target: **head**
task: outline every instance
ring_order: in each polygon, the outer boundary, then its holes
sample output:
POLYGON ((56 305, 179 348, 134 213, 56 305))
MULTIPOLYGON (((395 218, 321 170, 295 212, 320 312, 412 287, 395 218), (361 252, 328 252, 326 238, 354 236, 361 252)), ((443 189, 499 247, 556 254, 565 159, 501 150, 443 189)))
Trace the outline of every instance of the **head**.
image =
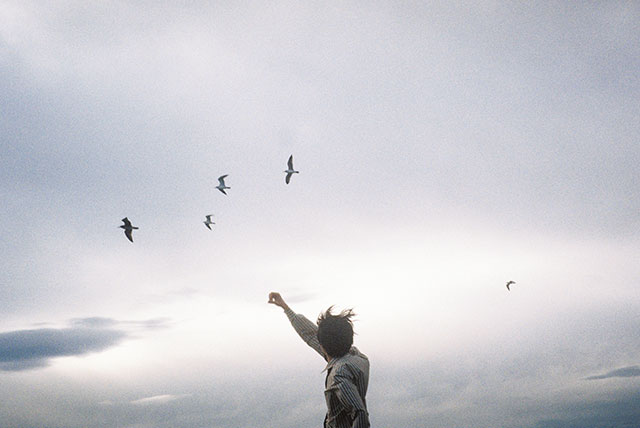
POLYGON ((317 336, 320 344, 329 357, 334 358, 338 358, 347 354, 353 343, 353 326, 351 318, 355 315, 351 309, 344 310, 338 314, 332 314, 333 305, 319 316, 317 322, 318 327, 317 336))

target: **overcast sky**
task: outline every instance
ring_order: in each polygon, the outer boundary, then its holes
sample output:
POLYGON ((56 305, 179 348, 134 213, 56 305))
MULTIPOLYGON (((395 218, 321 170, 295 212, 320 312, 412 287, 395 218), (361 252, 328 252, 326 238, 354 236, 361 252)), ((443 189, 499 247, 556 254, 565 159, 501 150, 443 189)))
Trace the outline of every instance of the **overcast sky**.
POLYGON ((313 319, 327 306, 353 307, 357 315, 355 344, 372 360, 368 404, 373 426, 424 427, 587 428, 636 426, 640 416, 640 292, 640 5, 635 2, 291 2, 0 1, 0 418, 3 427, 210 428, 320 426, 324 415, 322 359, 299 340, 280 309, 266 303, 269 291, 280 291, 293 309, 313 319), (132 244, 118 227, 126 215, 137 227, 132 244), (299 173, 286 185, 283 172, 290 154, 299 173), (226 173, 227 197, 214 188, 226 173), (210 232, 202 222, 208 213, 216 223, 210 232))

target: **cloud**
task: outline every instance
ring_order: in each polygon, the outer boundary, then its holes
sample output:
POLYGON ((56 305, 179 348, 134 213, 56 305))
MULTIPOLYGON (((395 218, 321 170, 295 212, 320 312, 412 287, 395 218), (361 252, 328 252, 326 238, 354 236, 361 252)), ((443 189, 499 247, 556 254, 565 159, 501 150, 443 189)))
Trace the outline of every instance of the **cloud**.
POLYGON ((89 317, 85 318, 75 318, 71 320, 71 324, 79 327, 100 328, 105 328, 113 326, 118 323, 117 321, 109 318, 99 317, 89 317))
POLYGON ((131 404, 140 405, 145 405, 162 404, 182 398, 189 395, 183 394, 179 395, 163 394, 164 395, 159 395, 147 397, 131 401, 131 404))
POLYGON ((611 378, 618 377, 626 378, 627 377, 636 377, 640 376, 640 366, 632 366, 616 369, 604 374, 600 375, 596 375, 585 378, 587 380, 594 380, 611 378))
POLYGON ((122 325, 123 324, 136 328, 140 328, 146 330, 153 330, 167 328, 169 325, 171 319, 164 317, 162 318, 157 318, 145 320, 138 320, 132 321, 130 320, 126 321, 122 321, 122 325))
POLYGON ((7 371, 19 371, 40 368, 48 366, 51 359, 58 357, 83 355, 89 353, 102 351, 115 346, 130 336, 125 326, 131 324, 135 327, 142 327, 148 330, 154 329, 164 325, 165 320, 159 319, 151 320, 122 322, 109 318, 92 317, 70 320, 71 327, 61 328, 45 328, 21 330, 0 333, 0 370, 7 371))
POLYGON ((287 301, 291 303, 300 303, 312 300, 317 297, 317 293, 312 292, 298 291, 287 295, 287 301))
MULTIPOLYGON (((640 409, 637 404, 640 399, 640 393, 636 392, 623 391, 598 399, 581 401, 574 403, 565 403, 558 407, 558 413, 553 417, 540 419, 531 428, 598 428, 606 426, 613 427, 638 427, 637 422, 640 417, 640 409)), ((542 409, 538 414, 544 414, 542 409)))
POLYGON ((50 358, 87 354, 86 353, 101 351, 116 345, 128 335, 123 331, 107 328, 76 327, 53 329, 49 328, 13 331, 0 334, 0 370, 17 371, 48 366, 50 358))

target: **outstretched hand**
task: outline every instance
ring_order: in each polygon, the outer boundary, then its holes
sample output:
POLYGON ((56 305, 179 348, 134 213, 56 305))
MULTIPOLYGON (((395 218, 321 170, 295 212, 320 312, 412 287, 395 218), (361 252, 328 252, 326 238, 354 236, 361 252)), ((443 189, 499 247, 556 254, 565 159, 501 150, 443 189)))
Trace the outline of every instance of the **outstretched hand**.
POLYGON ((277 292, 272 292, 270 293, 269 294, 269 298, 268 303, 273 304, 280 307, 284 309, 287 309, 288 307, 281 295, 277 292))

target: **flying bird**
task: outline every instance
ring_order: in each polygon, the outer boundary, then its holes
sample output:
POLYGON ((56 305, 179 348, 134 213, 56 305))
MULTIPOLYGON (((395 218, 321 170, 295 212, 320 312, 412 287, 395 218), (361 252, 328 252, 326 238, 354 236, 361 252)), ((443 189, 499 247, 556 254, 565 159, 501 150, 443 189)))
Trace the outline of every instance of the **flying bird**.
POLYGON ((219 185, 215 187, 224 194, 226 195, 225 189, 230 189, 230 187, 226 187, 224 179, 229 175, 228 174, 218 177, 219 185))
POLYGON ((289 184, 291 177, 294 173, 299 173, 299 171, 295 170, 294 171, 293 162, 293 155, 290 155, 287 165, 288 165, 288 169, 284 171, 287 174, 285 180, 286 184, 289 184))
POLYGON ((206 215, 206 220, 203 222, 208 229, 211 230, 212 230, 210 226, 211 224, 215 224, 216 223, 211 220, 212 215, 206 215))
POLYGON ((124 232, 127 238, 133 243, 132 232, 135 229, 140 229, 137 227, 133 226, 127 217, 126 217, 122 219, 123 225, 119 226, 120 228, 124 229, 124 232))
POLYGON ((510 291, 510 286, 511 284, 515 284, 515 281, 508 281, 506 284, 507 289, 510 291))

